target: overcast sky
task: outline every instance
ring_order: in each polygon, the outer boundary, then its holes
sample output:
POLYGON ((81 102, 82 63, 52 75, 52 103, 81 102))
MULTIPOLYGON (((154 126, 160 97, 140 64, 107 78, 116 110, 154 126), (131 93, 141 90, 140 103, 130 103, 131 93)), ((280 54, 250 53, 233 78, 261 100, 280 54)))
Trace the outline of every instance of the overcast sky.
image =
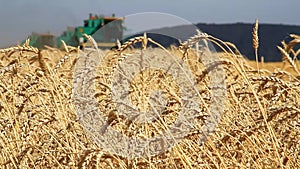
POLYGON ((118 16, 124 16, 144 12, 162 12, 174 15, 193 23, 234 23, 238 22, 253 23, 257 17, 261 23, 285 24, 296 25, 300 25, 299 12, 300 0, 211 0, 148 0, 105 0, 45 0, 0 0, 0 46, 13 45, 29 36, 33 32, 45 33, 48 32, 58 35, 65 30, 67 26, 78 26, 82 25, 82 21, 87 18, 89 13, 109 15, 114 13, 118 16))

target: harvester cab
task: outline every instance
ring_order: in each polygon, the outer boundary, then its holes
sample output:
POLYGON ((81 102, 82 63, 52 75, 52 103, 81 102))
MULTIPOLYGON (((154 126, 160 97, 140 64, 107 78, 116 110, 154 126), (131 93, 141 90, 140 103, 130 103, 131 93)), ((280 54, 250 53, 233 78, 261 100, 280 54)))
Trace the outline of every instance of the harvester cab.
POLYGON ((122 39, 123 37, 123 24, 124 18, 118 18, 113 15, 113 16, 109 17, 94 15, 90 14, 89 19, 85 20, 84 21, 84 25, 75 28, 72 36, 70 37, 62 35, 58 38, 58 43, 62 40, 64 40, 67 45, 75 46, 79 46, 82 48, 89 46, 91 46, 91 43, 87 41, 86 36, 85 38, 84 34, 91 35, 97 43, 98 47, 103 48, 110 48, 116 45, 117 38, 118 39, 122 39))

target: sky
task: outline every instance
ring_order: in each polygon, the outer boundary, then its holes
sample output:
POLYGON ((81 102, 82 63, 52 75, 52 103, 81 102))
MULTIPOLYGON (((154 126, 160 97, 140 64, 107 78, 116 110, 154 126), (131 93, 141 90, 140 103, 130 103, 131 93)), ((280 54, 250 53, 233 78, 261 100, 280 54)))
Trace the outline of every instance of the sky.
MULTIPOLYGON (((149 12, 157 12, 171 14, 173 18, 178 17, 175 23, 181 23, 178 18, 182 19, 183 23, 234 23, 238 22, 249 23, 254 23, 256 18, 261 23, 300 25, 299 13, 298 13, 300 4, 300 0, 209 0, 152 0, 148 1, 138 0, 46 0, 0 0, 0 47, 14 45, 26 39, 32 32, 45 33, 51 33, 57 35, 61 34, 69 26, 82 26, 83 20, 88 18, 89 13, 108 15, 114 14, 121 17, 126 16, 130 19, 138 13, 149 12)), ((143 20, 136 20, 136 25, 146 26, 150 26, 155 22, 156 26, 165 26, 163 18, 159 23, 159 17, 157 17, 158 22, 154 20, 143 24, 143 20)), ((173 19, 168 21, 171 25, 173 19)), ((131 23, 132 27, 135 23, 131 23)))

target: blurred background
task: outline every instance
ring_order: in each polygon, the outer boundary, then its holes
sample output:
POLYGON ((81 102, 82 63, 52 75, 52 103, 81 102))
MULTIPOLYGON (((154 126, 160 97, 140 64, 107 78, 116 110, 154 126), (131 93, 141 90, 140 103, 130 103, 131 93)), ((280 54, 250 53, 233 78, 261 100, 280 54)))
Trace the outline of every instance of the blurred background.
MULTIPOLYGON (((300 4, 300 0, 265 0, 261 1, 257 0, 248 1, 232 0, 223 1, 215 0, 189 0, 185 1, 177 0, 170 1, 164 0, 153 0, 149 1, 131 0, 126 1, 122 0, 112 0, 108 1, 100 0, 54 0, 50 1, 34 0, 17 0, 11 1, 1 0, 0 11, 0 48, 16 45, 20 43, 34 32, 40 33, 51 34, 58 36, 69 27, 74 27, 83 25, 83 20, 88 18, 89 13, 100 15, 121 17, 142 12, 162 12, 172 14, 184 19, 198 26, 202 30, 222 39, 230 41, 237 44, 243 54, 248 55, 252 52, 251 46, 251 36, 252 26, 257 18, 261 25, 259 34, 263 42, 260 51, 262 55, 277 55, 276 46, 282 40, 286 39, 290 33, 300 34, 300 21, 297 12, 300 4), (275 53, 270 52, 275 50, 275 53)), ((161 22, 157 19, 154 24, 168 26, 161 22)), ((127 29, 124 34, 128 33, 127 31, 136 31, 131 29, 127 29)))

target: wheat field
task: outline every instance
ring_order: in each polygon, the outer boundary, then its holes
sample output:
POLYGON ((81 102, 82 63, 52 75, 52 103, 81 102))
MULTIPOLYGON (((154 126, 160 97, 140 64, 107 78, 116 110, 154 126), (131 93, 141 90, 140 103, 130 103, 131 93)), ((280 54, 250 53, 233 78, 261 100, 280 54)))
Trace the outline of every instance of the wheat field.
MULTIPOLYGON (((187 135, 178 143, 168 151, 145 158, 127 158, 105 151, 92 139, 80 120, 76 111, 72 93, 74 82, 74 70, 80 56, 89 56, 89 52, 65 45, 61 50, 48 47, 42 50, 26 45, 0 49, 0 72, 1 76, 0 87, 0 168, 300 168, 300 74, 298 68, 300 64, 296 59, 300 52, 295 47, 300 41, 299 35, 290 35, 294 39, 277 48, 282 52, 283 61, 279 63, 265 63, 246 60, 231 43, 225 42, 206 34, 197 34, 179 47, 172 47, 166 51, 153 48, 146 49, 153 55, 165 55, 161 51, 177 56, 188 66, 197 82, 196 87, 201 93, 201 103, 199 108, 203 114, 192 120, 200 126, 187 135), (216 128, 201 146, 197 142, 200 136, 199 131, 208 111, 207 107, 210 103, 210 93, 208 71, 198 58, 196 51, 190 48, 189 43, 202 39, 213 42, 224 51, 218 54, 222 66, 225 72, 226 98, 224 105, 224 112, 216 128)), ((103 58, 101 64, 98 68, 95 83, 95 97, 99 105, 98 109, 102 112, 102 116, 109 120, 112 128, 130 136, 143 137, 149 138, 158 134, 159 130, 167 130, 165 126, 173 123, 178 116, 178 107, 180 107, 180 92, 171 75, 155 71, 146 71, 131 82, 137 87, 132 89, 131 100, 136 108, 146 111, 149 91, 158 88, 168 92, 164 95, 171 104, 166 105, 167 112, 162 118, 151 123, 142 123, 130 122, 124 117, 111 113, 115 105, 111 102, 109 86, 119 63, 124 61, 129 56, 139 53, 147 48, 144 44, 141 49, 135 49, 129 48, 136 43, 144 43, 152 40, 144 36, 131 39, 116 50, 108 52, 103 58), (163 77, 163 83, 158 77, 163 77)))

